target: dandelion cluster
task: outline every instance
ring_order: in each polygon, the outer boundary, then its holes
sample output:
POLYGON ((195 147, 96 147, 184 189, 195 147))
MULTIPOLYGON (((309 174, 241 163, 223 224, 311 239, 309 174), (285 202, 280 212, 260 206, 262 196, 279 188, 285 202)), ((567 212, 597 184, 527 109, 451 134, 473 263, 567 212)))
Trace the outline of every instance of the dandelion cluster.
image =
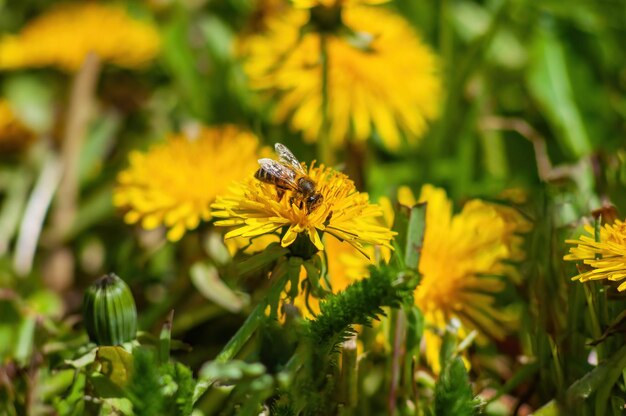
POLYGON ((79 69, 88 53, 93 52, 102 60, 126 68, 138 68, 144 66, 157 55, 159 48, 159 36, 155 28, 148 23, 133 19, 121 6, 92 2, 60 4, 29 22, 18 34, 0 37, 0 69, 34 68, 48 66, 53 66, 71 72, 79 69))

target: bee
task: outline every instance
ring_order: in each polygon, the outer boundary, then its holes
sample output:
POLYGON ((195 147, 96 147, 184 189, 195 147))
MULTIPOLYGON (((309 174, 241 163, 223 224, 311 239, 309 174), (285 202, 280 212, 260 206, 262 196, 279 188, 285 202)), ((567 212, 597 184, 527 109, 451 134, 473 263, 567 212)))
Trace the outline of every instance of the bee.
POLYGON ((258 162, 260 167, 255 173, 254 177, 262 182, 274 185, 278 191, 279 201, 283 197, 286 191, 291 191, 290 204, 296 204, 301 209, 305 206, 307 214, 315 210, 323 201, 323 196, 316 189, 316 184, 307 174, 298 160, 287 147, 279 143, 275 143, 275 150, 279 157, 279 161, 267 158, 259 159, 258 162))

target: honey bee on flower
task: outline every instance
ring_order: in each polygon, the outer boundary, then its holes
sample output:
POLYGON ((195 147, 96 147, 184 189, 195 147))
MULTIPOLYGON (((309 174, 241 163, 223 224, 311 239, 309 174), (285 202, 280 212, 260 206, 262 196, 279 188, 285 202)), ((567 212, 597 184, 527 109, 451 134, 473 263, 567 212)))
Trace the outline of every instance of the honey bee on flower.
POLYGON ((292 204, 296 202, 301 210, 305 206, 308 214, 319 206, 323 201, 323 197, 320 193, 316 191, 316 184, 306 173, 301 164, 286 146, 278 143, 275 146, 276 153, 279 155, 280 162, 267 158, 259 159, 260 168, 255 174, 256 178, 263 182, 275 185, 278 191, 279 200, 283 197, 284 193, 288 190, 292 191, 292 195, 289 202, 292 204))
POLYGON ((235 227, 225 235, 226 239, 237 237, 251 238, 262 235, 280 232, 282 247, 290 246, 300 234, 306 235, 318 250, 324 249, 320 233, 328 233, 340 240, 347 242, 363 253, 364 245, 379 245, 389 247, 393 232, 382 223, 382 209, 376 204, 370 204, 368 195, 357 190, 353 182, 344 174, 323 165, 316 166, 314 161, 307 170, 283 144, 276 144, 278 160, 264 159, 259 160, 260 168, 256 174, 235 185, 228 194, 220 196, 212 206, 214 218, 221 218, 214 225, 235 227))

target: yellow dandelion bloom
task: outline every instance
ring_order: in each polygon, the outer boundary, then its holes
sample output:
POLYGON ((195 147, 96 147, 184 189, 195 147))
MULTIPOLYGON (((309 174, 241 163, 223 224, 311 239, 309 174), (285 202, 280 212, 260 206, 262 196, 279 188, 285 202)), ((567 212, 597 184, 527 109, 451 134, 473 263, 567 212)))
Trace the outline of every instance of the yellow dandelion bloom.
MULTIPOLYGON (((587 235, 581 235, 577 240, 566 240, 566 243, 576 245, 569 249, 569 254, 565 255, 563 260, 574 261, 580 261, 590 269, 571 278, 582 282, 605 279, 618 282, 626 279, 626 223, 618 220, 611 224, 605 224, 600 229, 600 241, 596 241, 593 226, 587 224, 584 228, 587 235)), ((626 281, 617 286, 619 291, 626 291, 626 281)))
POLYGON ((157 55, 159 48, 159 34, 152 25, 131 18, 123 8, 114 5, 92 2, 78 2, 55 7, 48 12, 32 20, 17 35, 8 35, 0 38, 0 69, 14 69, 36 67, 53 66, 69 71, 78 71, 89 52, 94 52, 104 61, 126 68, 135 68, 143 66, 157 55))
POLYGON ((505 282, 493 276, 502 276, 510 270, 506 263, 522 256, 518 233, 527 231, 530 225, 517 211, 479 200, 472 200, 466 203, 459 214, 452 215, 452 205, 444 190, 426 184, 422 189, 418 202, 427 202, 426 227, 419 268, 422 279, 415 291, 415 302, 424 315, 429 328, 425 334, 427 358, 435 372, 439 372, 439 359, 440 340, 437 332, 444 329, 451 320, 457 320, 462 326, 460 335, 476 329, 479 334, 501 339, 512 329, 512 316, 496 305, 496 295, 504 289, 505 282))
MULTIPOLYGON (((345 140, 363 141, 372 136, 374 129, 388 148, 399 148, 404 138, 412 143, 423 135, 430 121, 437 117, 441 88, 435 55, 422 42, 404 19, 384 9, 365 7, 352 7, 343 11, 343 23, 353 31, 351 35, 342 30, 335 34, 326 34, 328 65, 328 112, 330 141, 338 148, 345 140)), ((312 142, 318 138, 322 124, 322 74, 320 33, 301 30, 308 22, 308 12, 301 10, 293 10, 268 23, 268 32, 250 38, 244 48, 246 59, 244 67, 252 88, 265 93, 276 100, 274 119, 280 123, 289 121, 292 128, 303 132, 305 140, 312 142)))
POLYGON ((34 141, 36 137, 35 133, 26 126, 22 122, 13 111, 7 101, 0 99, 0 155, 16 152, 26 148, 34 141))
POLYGON ((114 192, 114 205, 127 210, 124 219, 128 224, 141 223, 142 228, 151 229, 164 225, 169 228, 167 236, 170 241, 178 241, 186 231, 196 228, 201 220, 208 221, 211 217, 210 205, 214 202, 217 195, 223 192, 235 181, 252 176, 256 168, 259 149, 258 139, 250 133, 240 130, 232 125, 218 128, 201 128, 197 136, 183 135, 173 135, 166 143, 155 146, 146 153, 135 151, 129 155, 130 166, 118 175, 118 185, 114 192))
POLYGON ((368 195, 357 191, 353 182, 344 174, 322 165, 316 167, 313 163, 307 174, 316 184, 316 189, 324 199, 318 207, 310 211, 296 203, 292 203, 292 194, 289 190, 281 198, 275 185, 261 182, 252 176, 233 187, 230 193, 219 197, 213 205, 214 217, 223 219, 215 222, 216 225, 236 227, 225 235, 226 239, 240 236, 246 238, 282 231, 281 245, 285 247, 290 246, 300 234, 306 235, 318 250, 325 249, 319 232, 326 233, 350 244, 362 252, 366 244, 388 246, 393 234, 388 228, 380 225, 376 219, 382 214, 380 206, 369 203, 368 195))

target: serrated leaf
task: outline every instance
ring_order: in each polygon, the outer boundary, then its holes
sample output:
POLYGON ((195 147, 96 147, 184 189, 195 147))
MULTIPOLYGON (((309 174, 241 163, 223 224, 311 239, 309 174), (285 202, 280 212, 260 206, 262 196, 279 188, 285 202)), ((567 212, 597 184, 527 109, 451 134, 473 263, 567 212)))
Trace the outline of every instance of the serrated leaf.
POLYGON ((468 375, 462 360, 458 357, 456 357, 447 363, 443 369, 435 388, 435 415, 440 416, 454 415, 457 416, 471 416, 476 414, 476 407, 468 375))

